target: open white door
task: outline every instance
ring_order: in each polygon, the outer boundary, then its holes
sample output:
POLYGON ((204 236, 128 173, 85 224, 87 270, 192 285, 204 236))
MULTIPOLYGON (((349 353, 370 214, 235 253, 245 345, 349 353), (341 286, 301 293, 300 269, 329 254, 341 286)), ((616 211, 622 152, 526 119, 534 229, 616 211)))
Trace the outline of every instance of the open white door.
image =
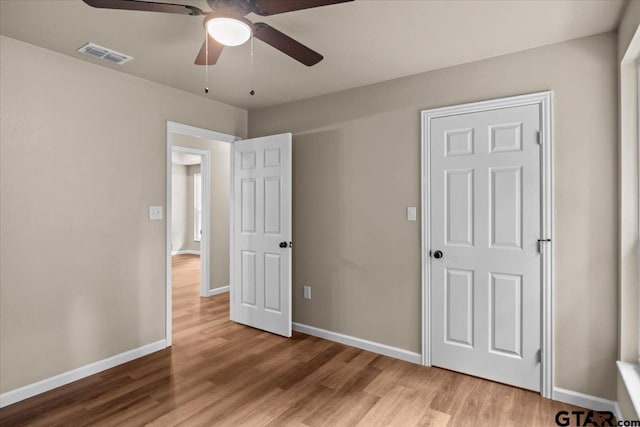
POLYGON ((289 133, 234 142, 232 155, 234 196, 231 268, 232 274, 230 312, 230 320, 287 337, 291 337, 291 283, 292 189, 292 163, 291 159, 292 135, 289 133))

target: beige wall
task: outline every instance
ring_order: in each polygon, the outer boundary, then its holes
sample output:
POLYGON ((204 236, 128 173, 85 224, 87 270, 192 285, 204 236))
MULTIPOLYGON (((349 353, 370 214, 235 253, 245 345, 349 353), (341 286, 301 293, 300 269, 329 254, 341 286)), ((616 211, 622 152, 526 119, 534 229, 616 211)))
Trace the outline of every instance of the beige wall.
POLYGON ((213 233, 211 248, 214 258, 212 262, 212 276, 211 289, 218 288, 230 285, 230 273, 229 269, 230 259, 230 188, 231 144, 214 140, 212 145, 211 166, 212 196, 211 217, 213 233))
POLYGON ((293 157, 294 217, 294 321, 414 351, 420 352, 421 335, 420 222, 406 222, 406 206, 420 206, 420 109, 429 108, 553 89, 555 242, 555 386, 610 399, 616 397, 617 263, 617 106, 616 33, 608 33, 310 99, 254 111, 249 113, 250 137, 294 131, 293 157), (311 285, 313 300, 302 299, 302 285, 311 285))
MULTIPOLYGON (((211 193, 210 262, 211 270, 210 289, 215 289, 229 285, 229 250, 230 220, 229 216, 230 202, 230 144, 225 142, 211 140, 179 134, 173 134, 173 141, 174 145, 210 151, 211 155, 211 179, 210 183, 211 193)), ((193 216, 191 212, 190 227, 193 228, 193 216)), ((194 182, 191 171, 190 183, 194 182)))
POLYGON ((170 120, 241 136, 245 136, 247 123, 246 111, 0 36, 0 288, 0 392, 5 392, 164 338, 165 330, 165 221, 148 221, 148 206, 165 204, 166 178, 166 121, 170 120))
MULTIPOLYGON (((619 360, 635 364, 638 360, 639 315, 638 310, 639 297, 638 292, 638 159, 638 85, 637 62, 640 57, 640 0, 629 1, 623 14, 618 33, 618 63, 620 67, 620 85, 619 110, 620 114, 619 151, 619 249, 620 253, 619 268, 619 360)), ((622 379, 618 376, 618 388, 617 397, 624 419, 637 419, 638 415, 634 409, 622 379)))
POLYGON ((185 249, 185 245, 187 237, 187 192, 187 167, 183 165, 172 165, 172 196, 171 200, 172 206, 172 213, 171 218, 172 224, 172 251, 179 251, 185 249))
POLYGON ((173 165, 172 168, 172 241, 172 251, 181 251, 185 250, 196 251, 200 251, 200 242, 194 239, 194 217, 195 213, 194 196, 194 174, 200 172, 200 165, 173 165))

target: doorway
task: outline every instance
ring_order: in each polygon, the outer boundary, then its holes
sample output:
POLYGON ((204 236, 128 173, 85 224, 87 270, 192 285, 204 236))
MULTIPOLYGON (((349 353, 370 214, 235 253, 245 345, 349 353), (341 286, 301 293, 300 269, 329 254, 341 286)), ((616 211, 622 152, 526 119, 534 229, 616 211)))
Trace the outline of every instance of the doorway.
POLYGON ((166 305, 165 318, 167 347, 172 344, 174 290, 179 293, 180 305, 183 301, 192 306, 198 306, 213 296, 228 293, 230 283, 229 272, 231 195, 230 162, 231 145, 239 137, 173 122, 167 122, 167 195, 166 210, 167 214, 166 229, 166 305), (174 278, 174 264, 176 269, 174 278))
POLYGON ((201 241, 202 274, 210 277, 209 288, 202 290, 201 296, 206 297, 229 292, 228 300, 230 320, 290 338, 292 327, 292 183, 292 134, 288 133, 243 140, 234 136, 167 121, 167 145, 166 300, 166 346, 172 345, 172 219, 171 215, 172 197, 172 156, 176 144, 186 148, 186 154, 202 155, 202 186, 211 181, 210 192, 213 196, 208 199, 206 187, 202 200, 202 234, 210 237, 201 241), (226 178, 217 182, 220 190, 228 195, 226 199, 215 198, 217 184, 213 176, 226 168, 226 178), (217 155, 209 148, 212 144, 221 148, 225 156, 217 155), (219 277, 223 277, 224 283, 220 284, 219 277))
POLYGON ((552 397, 552 312, 551 141, 550 122, 551 92, 540 93, 423 111, 423 364, 437 366, 537 391, 545 397, 552 397))

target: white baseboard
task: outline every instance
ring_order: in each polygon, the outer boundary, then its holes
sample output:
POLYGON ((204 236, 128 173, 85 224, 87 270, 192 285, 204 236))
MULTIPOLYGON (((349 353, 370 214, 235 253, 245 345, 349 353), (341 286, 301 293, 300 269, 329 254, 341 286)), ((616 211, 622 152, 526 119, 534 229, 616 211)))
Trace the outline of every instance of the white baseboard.
POLYGON ((208 290, 207 297, 224 293, 229 292, 230 288, 229 286, 223 286, 225 287, 221 287, 213 289, 208 290))
POLYGON ((417 364, 421 364, 421 354, 383 344, 370 341, 359 338, 338 333, 311 326, 293 322, 292 326, 294 330, 303 333, 354 347, 402 360, 417 364))
POLYGON ((173 251, 171 252, 172 256, 175 255, 187 254, 200 255, 201 253, 200 251, 196 250, 180 250, 176 251, 173 251))
POLYGON ((598 397, 577 392, 570 390, 554 387, 552 393, 552 399, 558 401, 598 411, 608 411, 612 412, 618 416, 617 407, 617 402, 598 397))
POLYGON ((0 408, 16 403, 23 400, 45 392, 103 371, 166 348, 166 341, 163 339, 113 356, 43 380, 0 394, 0 408))

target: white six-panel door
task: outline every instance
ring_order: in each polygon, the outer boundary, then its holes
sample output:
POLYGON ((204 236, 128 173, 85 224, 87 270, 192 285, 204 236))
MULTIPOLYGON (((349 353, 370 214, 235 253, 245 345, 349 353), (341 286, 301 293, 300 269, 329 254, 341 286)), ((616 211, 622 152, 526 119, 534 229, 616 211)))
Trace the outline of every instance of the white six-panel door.
POLYGON ((430 280, 431 364, 517 386, 538 391, 541 385, 540 355, 541 341, 541 261, 537 242, 541 237, 541 161, 538 133, 541 127, 539 105, 522 106, 432 118, 430 130, 430 210, 430 280))
POLYGON ((233 147, 233 168, 234 208, 232 254, 232 275, 230 311, 231 320, 287 337, 291 336, 291 241, 292 225, 291 181, 292 165, 291 159, 292 137, 290 133, 234 142, 233 147))

